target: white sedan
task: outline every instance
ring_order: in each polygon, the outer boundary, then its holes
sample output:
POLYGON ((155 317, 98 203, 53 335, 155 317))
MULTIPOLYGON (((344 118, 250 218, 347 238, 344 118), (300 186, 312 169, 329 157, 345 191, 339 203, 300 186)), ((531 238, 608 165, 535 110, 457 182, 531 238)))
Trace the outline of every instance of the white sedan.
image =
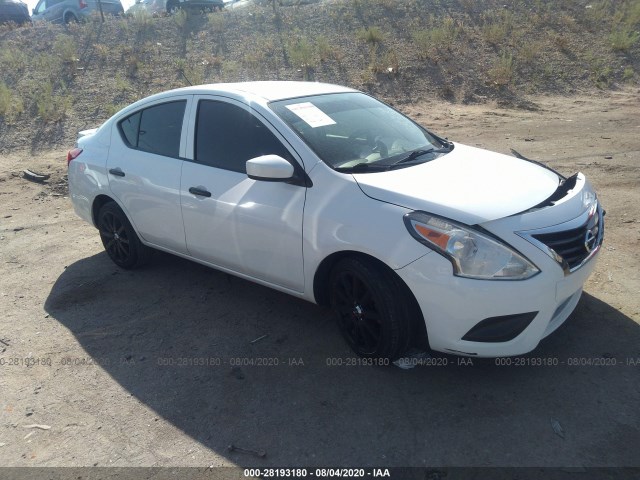
POLYGON ((478 357, 518 355, 528 352, 563 323, 577 305, 584 284, 592 270, 603 239, 603 210, 591 185, 580 172, 568 178, 536 162, 495 153, 444 140, 373 97, 346 87, 308 82, 252 82, 189 87, 153 95, 128 106, 96 129, 81 132, 76 147, 68 153, 69 185, 74 208, 81 217, 97 227, 108 255, 122 269, 142 265, 156 248, 319 304, 332 306, 346 342, 360 356, 396 359, 420 341, 437 351, 478 357))

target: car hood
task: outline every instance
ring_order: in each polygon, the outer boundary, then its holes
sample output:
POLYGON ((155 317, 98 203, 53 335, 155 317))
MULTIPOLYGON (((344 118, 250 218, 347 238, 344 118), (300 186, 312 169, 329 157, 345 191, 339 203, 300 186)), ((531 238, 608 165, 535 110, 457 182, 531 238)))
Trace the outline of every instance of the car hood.
POLYGON ((558 187, 560 178, 556 173, 537 164, 509 156, 456 143, 452 151, 433 160, 419 165, 383 172, 353 174, 363 193, 369 197, 415 210, 421 210, 472 225, 502 218, 528 209, 542 202, 553 194, 558 187))

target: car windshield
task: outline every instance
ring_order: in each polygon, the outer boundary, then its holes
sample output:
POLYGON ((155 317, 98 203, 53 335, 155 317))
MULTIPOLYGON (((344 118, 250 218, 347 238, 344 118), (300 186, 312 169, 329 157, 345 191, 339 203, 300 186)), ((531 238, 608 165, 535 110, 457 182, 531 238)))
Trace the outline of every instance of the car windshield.
POLYGON ((377 171, 405 167, 428 161, 448 152, 451 147, 447 142, 439 139, 397 111, 367 95, 362 93, 338 93, 304 97, 269 103, 271 109, 292 128, 325 163, 340 171, 356 171, 360 172, 377 171))

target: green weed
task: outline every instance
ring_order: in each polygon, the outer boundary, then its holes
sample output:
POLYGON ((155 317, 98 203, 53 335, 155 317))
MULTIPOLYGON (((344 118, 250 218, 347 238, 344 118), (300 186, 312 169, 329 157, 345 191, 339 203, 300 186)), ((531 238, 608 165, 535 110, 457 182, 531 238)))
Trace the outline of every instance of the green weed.
POLYGON ((380 28, 376 26, 372 26, 367 28, 363 28, 357 31, 356 35, 358 39, 364 41, 369 44, 377 44, 381 43, 384 39, 384 34, 380 28))
POLYGON ((496 85, 506 85, 510 83, 513 77, 514 71, 514 64, 513 55, 505 51, 495 63, 488 73, 489 80, 496 85))
POLYGON ((54 89, 51 82, 47 82, 40 85, 40 88, 36 89, 33 93, 32 101, 36 108, 38 117, 47 123, 60 121, 64 118, 71 107, 72 101, 71 97, 66 94, 66 88, 61 88, 54 95, 54 89))
POLYGON ((609 38, 611 46, 614 51, 627 51, 637 42, 640 37, 640 33, 632 30, 626 26, 613 32, 612 32, 609 38))

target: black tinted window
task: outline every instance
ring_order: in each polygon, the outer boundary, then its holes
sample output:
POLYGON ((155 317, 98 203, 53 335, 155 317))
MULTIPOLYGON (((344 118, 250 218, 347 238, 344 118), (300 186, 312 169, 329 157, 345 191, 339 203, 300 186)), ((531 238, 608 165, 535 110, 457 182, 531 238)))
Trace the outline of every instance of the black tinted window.
POLYGON ((290 154, 282 144, 268 129, 264 124, 248 111, 234 105, 222 102, 212 101, 200 101, 198 109, 195 144, 195 160, 200 163, 237 172, 246 173, 246 160, 271 153, 291 160, 290 154))
POLYGON ((151 153, 172 157, 179 157, 179 151, 182 126, 186 101, 178 101, 152 106, 130 116, 120 122, 120 129, 126 142, 130 146, 151 153))

